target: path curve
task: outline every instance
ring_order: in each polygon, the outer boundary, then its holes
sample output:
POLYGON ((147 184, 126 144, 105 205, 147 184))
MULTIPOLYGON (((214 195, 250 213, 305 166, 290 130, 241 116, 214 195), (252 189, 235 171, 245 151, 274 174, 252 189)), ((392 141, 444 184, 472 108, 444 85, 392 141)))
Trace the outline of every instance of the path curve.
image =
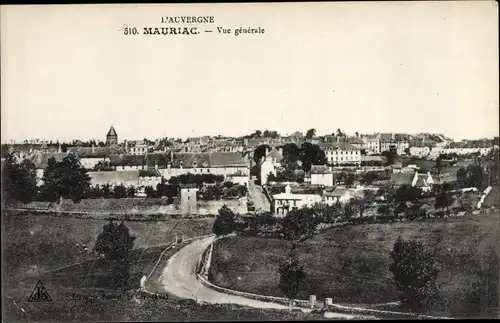
POLYGON ((191 299, 198 301, 215 304, 222 304, 224 303, 235 304, 257 308, 287 309, 287 307, 281 304, 254 300, 239 296, 225 294, 214 290, 204 285, 197 279, 196 272, 198 262, 201 258, 204 251, 214 240, 214 236, 195 240, 182 248, 170 258, 159 279, 162 286, 167 292, 182 298, 191 299))
MULTIPOLYGON (((250 299, 240 296, 225 294, 212 289, 202 284, 197 278, 196 271, 198 262, 201 258, 204 252, 215 239, 215 236, 203 238, 194 240, 189 244, 182 248, 168 260, 166 267, 164 268, 159 280, 165 291, 178 297, 195 300, 201 302, 216 304, 234 304, 256 308, 265 309, 278 309, 283 310, 289 307, 281 304, 250 299)), ((328 317, 350 319, 357 317, 349 314, 328 312, 328 317)), ((312 310, 306 309, 300 309, 304 312, 309 312, 312 310)))

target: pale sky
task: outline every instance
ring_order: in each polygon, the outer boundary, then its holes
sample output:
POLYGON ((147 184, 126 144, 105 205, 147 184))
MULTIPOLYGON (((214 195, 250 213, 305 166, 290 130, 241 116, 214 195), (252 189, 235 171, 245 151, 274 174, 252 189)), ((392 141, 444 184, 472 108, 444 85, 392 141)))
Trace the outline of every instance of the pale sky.
POLYGON ((427 2, 381 2, 241 4, 9 6, 1 6, 1 99, 2 141, 41 138, 54 140, 87 139, 94 138, 102 140, 113 123, 120 140, 164 137, 180 137, 223 134, 238 136, 265 129, 288 133, 315 128, 319 134, 333 133, 338 127, 349 133, 396 132, 427 132, 442 133, 456 139, 498 136, 499 119, 498 38, 498 9, 494 1, 427 2), (136 26, 142 34, 143 27, 168 27, 161 23, 161 16, 183 16, 215 16, 215 24, 197 24, 200 35, 123 35, 122 25, 136 26), (217 27, 234 28, 263 27, 265 34, 227 35, 218 34, 217 27))

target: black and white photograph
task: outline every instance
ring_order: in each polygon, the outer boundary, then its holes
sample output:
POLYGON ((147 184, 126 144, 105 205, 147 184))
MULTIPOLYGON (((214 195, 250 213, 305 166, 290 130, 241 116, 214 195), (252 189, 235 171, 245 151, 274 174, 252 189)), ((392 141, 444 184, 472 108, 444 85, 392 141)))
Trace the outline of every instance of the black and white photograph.
POLYGON ((134 4, 0 5, 1 107, 1 240, 2 322, 253 321, 500 319, 499 60, 498 0, 471 1, 384 1, 134 4))

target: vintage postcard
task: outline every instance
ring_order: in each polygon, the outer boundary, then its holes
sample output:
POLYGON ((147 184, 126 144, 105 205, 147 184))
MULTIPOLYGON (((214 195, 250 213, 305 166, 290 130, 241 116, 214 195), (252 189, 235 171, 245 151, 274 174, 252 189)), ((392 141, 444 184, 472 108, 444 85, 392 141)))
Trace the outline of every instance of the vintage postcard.
POLYGON ((500 195, 499 190, 499 82, 498 1, 368 1, 304 3, 1 5, 1 138, 2 322, 202 321, 337 320, 499 318, 500 195))

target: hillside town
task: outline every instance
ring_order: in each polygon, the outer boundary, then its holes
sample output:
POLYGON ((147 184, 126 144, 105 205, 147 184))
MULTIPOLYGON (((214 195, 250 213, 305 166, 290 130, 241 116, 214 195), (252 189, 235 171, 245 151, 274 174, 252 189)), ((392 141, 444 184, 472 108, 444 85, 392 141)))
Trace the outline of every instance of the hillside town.
POLYGON ((430 192, 433 186, 457 181, 457 164, 476 158, 484 158, 493 150, 498 148, 498 137, 489 139, 454 141, 442 134, 419 133, 415 134, 391 133, 362 134, 357 132, 351 135, 345 133, 340 129, 330 134, 319 136, 314 129, 283 136, 275 131, 259 131, 239 138, 218 136, 214 137, 207 136, 187 139, 164 138, 153 140, 120 140, 117 130, 111 126, 103 141, 93 139, 86 142, 75 140, 69 143, 37 139, 16 143, 2 144, 2 166, 8 154, 16 163, 29 162, 35 170, 38 186, 43 186, 44 174, 50 162, 61 162, 68 156, 74 156, 90 177, 90 187, 98 191, 105 189, 111 197, 114 191, 123 191, 123 197, 160 197, 161 185, 171 184, 182 177, 182 183, 173 189, 165 189, 162 196, 178 204, 189 199, 189 205, 196 205, 196 199, 219 199, 223 194, 215 189, 213 185, 227 183, 225 190, 232 186, 237 193, 228 194, 228 199, 239 199, 238 207, 233 209, 238 213, 255 212, 271 212, 277 216, 285 216, 289 209, 318 204, 331 205, 337 203, 345 203, 356 197, 363 197, 366 191, 376 191, 388 185, 398 187, 405 185, 418 188, 423 192, 430 192), (195 194, 188 198, 194 189, 195 194))

